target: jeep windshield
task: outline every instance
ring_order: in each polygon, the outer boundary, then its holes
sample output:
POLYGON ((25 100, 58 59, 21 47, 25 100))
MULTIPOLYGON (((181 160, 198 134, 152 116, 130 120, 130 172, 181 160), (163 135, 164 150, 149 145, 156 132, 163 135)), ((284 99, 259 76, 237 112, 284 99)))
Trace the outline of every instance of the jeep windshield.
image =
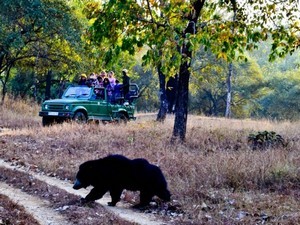
POLYGON ((64 99, 69 98, 67 99, 74 98, 81 98, 88 99, 90 97, 91 93, 91 87, 83 86, 70 86, 65 92, 62 97, 64 99))

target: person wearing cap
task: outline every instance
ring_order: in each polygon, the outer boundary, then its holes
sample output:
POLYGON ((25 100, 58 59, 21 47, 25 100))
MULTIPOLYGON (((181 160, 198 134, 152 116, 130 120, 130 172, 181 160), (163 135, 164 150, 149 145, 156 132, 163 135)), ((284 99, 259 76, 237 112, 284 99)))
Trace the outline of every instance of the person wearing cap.
POLYGON ((83 73, 83 75, 82 73, 78 82, 78 85, 86 85, 87 78, 86 74, 83 73))

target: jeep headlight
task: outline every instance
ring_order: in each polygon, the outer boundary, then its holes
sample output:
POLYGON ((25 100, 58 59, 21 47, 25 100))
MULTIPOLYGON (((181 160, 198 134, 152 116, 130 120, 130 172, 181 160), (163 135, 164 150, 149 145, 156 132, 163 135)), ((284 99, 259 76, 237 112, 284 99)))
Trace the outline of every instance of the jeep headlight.
POLYGON ((45 104, 44 107, 47 111, 49 109, 49 105, 45 104))
POLYGON ((65 105, 65 109, 68 110, 70 110, 71 106, 70 108, 70 105, 65 105))

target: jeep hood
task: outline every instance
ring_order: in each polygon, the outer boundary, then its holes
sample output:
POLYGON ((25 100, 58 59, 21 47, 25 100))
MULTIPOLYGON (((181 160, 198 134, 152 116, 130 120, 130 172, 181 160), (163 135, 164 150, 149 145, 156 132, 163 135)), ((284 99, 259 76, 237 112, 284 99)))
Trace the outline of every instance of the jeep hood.
POLYGON ((70 104, 78 102, 84 102, 88 100, 89 99, 76 99, 72 98, 74 99, 59 99, 47 100, 42 103, 45 104, 70 104))

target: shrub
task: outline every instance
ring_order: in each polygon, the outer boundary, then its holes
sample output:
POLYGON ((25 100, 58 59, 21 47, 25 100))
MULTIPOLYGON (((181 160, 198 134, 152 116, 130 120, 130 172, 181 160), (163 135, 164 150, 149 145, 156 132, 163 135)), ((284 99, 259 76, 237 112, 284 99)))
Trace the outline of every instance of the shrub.
POLYGON ((248 137, 248 142, 253 150, 263 150, 274 147, 285 147, 286 145, 284 138, 280 135, 273 131, 261 131, 263 132, 251 133, 248 137))

